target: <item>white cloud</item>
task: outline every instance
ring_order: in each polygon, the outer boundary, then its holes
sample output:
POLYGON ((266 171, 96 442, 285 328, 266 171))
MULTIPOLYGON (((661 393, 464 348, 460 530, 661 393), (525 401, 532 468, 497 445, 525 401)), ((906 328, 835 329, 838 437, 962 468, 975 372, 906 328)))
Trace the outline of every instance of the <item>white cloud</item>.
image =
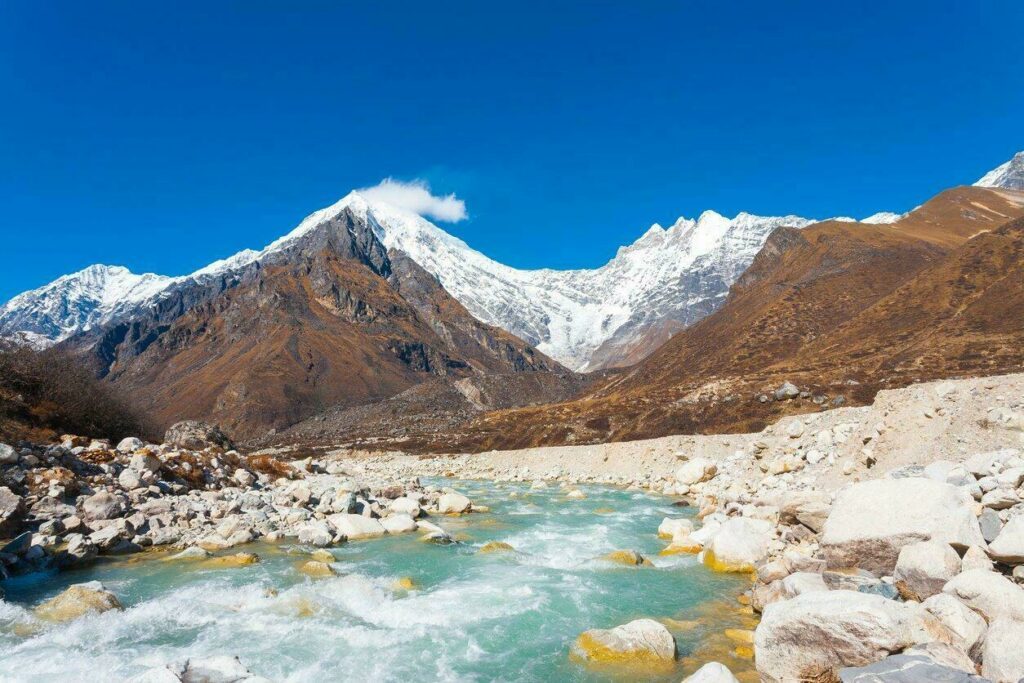
POLYGON ((431 193, 428 183, 422 180, 407 182, 386 178, 375 186, 359 190, 369 201, 380 201, 423 216, 446 222, 457 222, 468 218, 464 201, 451 194, 444 196, 436 196, 431 193))

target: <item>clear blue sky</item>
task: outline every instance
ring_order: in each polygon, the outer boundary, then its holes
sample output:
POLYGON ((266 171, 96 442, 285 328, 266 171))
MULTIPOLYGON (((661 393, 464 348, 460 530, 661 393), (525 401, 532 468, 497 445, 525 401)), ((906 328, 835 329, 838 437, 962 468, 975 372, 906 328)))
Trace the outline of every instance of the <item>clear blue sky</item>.
POLYGON ((445 227, 492 257, 519 267, 589 267, 601 264, 650 225, 706 210, 862 216, 880 210, 906 210, 943 188, 971 181, 1024 147, 1024 2, 681 2, 619 3, 363 2, 43 2, 12 0, 0 4, 0 300, 95 262, 126 265, 136 272, 185 273, 245 247, 260 247, 291 228, 307 213, 386 176, 426 179, 436 191, 464 198, 471 219, 445 227))

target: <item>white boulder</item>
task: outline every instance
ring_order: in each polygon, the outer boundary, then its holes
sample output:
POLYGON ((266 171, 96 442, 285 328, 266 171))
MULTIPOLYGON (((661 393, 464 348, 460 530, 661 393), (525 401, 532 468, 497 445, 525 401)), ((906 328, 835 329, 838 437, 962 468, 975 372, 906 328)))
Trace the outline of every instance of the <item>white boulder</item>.
POLYGON ((457 514, 466 512, 471 508, 471 503, 470 499, 463 495, 455 492, 450 492, 442 495, 438 502, 438 512, 442 514, 457 514))
POLYGON ((344 536, 349 540, 377 537, 385 535, 386 529, 378 520, 356 514, 342 513, 337 513, 327 516, 327 521, 338 533, 344 536))
POLYGON ((980 647, 984 641, 987 625, 983 617, 952 595, 944 593, 940 593, 925 600, 921 605, 942 622, 956 637, 961 648, 977 659, 980 655, 980 647))
POLYGON ((890 575, 894 569, 901 549, 913 543, 931 540, 946 543, 958 548, 985 544, 973 510, 973 502, 964 491, 951 485, 924 478, 878 479, 850 485, 839 492, 823 527, 821 547, 830 567, 860 567, 879 575, 890 575))
POLYGON ((802 680, 836 680, 839 668, 866 665, 919 643, 953 638, 951 633, 933 616, 916 603, 900 603, 875 595, 843 590, 806 593, 789 600, 768 605, 755 632, 756 667, 764 682, 778 683, 802 680))
POLYGON ((417 530, 417 523, 412 517, 406 514, 393 514, 381 520, 381 524, 389 534, 397 534, 411 532, 417 530))
POLYGON ((690 485, 707 481, 714 477, 717 473, 717 465, 712 461, 705 458, 694 458, 689 460, 677 469, 674 476, 677 482, 681 484, 690 485))
POLYGON ((769 545, 773 537, 772 525, 767 521, 742 517, 734 517, 725 521, 704 550, 704 564, 717 571, 738 572, 754 571, 757 565, 763 561, 768 553, 769 545))
POLYGON ((1024 621, 1002 617, 996 619, 990 624, 985 639, 983 656, 982 675, 995 683, 1016 683, 1024 678, 1024 621))
POLYGON ((978 612, 990 623, 997 618, 1004 617, 1024 621, 1024 590, 1005 577, 998 573, 981 569, 973 569, 961 573, 949 581, 943 588, 943 592, 954 596, 972 609, 978 612))
POLYGON ((988 548, 989 555, 996 560, 1007 564, 1014 565, 1024 563, 1024 515, 1017 515, 1009 520, 1000 531, 998 535, 988 548))

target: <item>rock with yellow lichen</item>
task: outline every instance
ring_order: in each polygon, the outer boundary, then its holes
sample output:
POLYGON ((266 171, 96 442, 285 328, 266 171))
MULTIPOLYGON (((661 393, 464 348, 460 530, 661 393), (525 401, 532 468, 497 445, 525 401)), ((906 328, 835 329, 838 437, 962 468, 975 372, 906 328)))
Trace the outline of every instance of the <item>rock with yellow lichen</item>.
POLYGON ((479 549, 478 553, 493 553, 514 552, 514 547, 507 543, 499 541, 491 541, 486 543, 479 549))
POLYGON ((100 583, 95 581, 87 583, 72 585, 60 594, 38 606, 35 611, 37 616, 47 621, 62 622, 70 621, 89 614, 96 614, 112 610, 119 610, 123 608, 118 598, 100 583))
POLYGON ((639 566, 650 567, 654 564, 638 552, 634 550, 618 550, 606 554, 602 559, 618 564, 626 566, 639 566))
POLYGON ((220 568, 227 568, 242 567, 256 564, 261 560, 257 554, 244 552, 225 556, 213 557, 207 560, 205 564, 208 566, 220 568))
POLYGON ((639 619, 611 629, 594 629, 586 631, 579 636, 571 647, 571 656, 574 660, 596 664, 648 667, 673 667, 676 655, 676 645, 674 637, 664 625, 651 619, 639 619))
POLYGON ((309 560, 298 567, 300 572, 314 578, 325 578, 333 576, 337 573, 329 563, 316 560, 309 560))

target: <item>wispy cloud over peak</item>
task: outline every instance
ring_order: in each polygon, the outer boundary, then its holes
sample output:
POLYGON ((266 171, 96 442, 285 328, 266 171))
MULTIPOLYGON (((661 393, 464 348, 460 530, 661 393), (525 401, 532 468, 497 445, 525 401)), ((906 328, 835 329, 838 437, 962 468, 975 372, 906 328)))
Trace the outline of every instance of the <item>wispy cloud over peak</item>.
POLYGON ((460 222, 468 217, 464 201, 456 197, 454 193, 443 196, 432 195, 428 182, 419 179, 408 182, 387 178, 376 185, 358 190, 368 201, 380 201, 425 217, 445 222, 460 222))

